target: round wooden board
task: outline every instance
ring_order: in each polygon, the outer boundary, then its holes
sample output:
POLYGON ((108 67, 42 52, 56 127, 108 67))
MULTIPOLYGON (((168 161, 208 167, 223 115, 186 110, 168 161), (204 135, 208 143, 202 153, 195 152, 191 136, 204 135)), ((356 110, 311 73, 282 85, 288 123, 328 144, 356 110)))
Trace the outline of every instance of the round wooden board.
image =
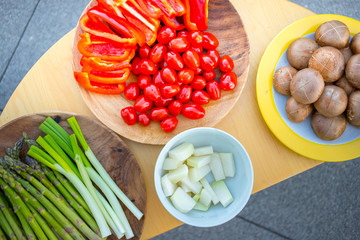
MULTIPOLYGON (((146 209, 146 191, 143 176, 140 168, 134 156, 120 137, 100 123, 89 118, 76 114, 60 112, 45 112, 22 116, 12 121, 0 128, 0 156, 4 156, 5 152, 4 147, 9 146, 13 146, 15 142, 21 138, 24 131, 28 134, 30 138, 36 139, 40 135, 44 135, 38 128, 41 123, 49 116, 59 123, 68 133, 73 133, 66 120, 71 116, 75 116, 89 145, 101 163, 120 188, 139 209, 144 213, 146 209)), ((139 239, 141 235, 144 223, 144 216, 141 220, 137 220, 135 216, 122 204, 122 206, 135 235, 134 239, 139 239)), ((114 235, 107 239, 117 239, 114 235)))
MULTIPOLYGON (((175 135, 185 130, 196 127, 212 127, 227 115, 237 101, 245 85, 249 69, 249 42, 241 19, 234 7, 228 0, 209 0, 208 24, 209 23, 208 31, 214 34, 218 39, 220 44, 217 49, 221 56, 228 54, 234 61, 234 71, 237 75, 238 79, 237 87, 232 91, 227 92, 222 91, 222 98, 216 101, 213 100, 208 104, 204 106, 206 112, 205 117, 199 120, 191 120, 182 116, 178 116, 179 123, 176 129, 170 133, 163 132, 158 122, 152 122, 148 127, 143 127, 139 124, 129 126, 125 124, 120 115, 121 109, 128 106, 132 106, 133 102, 126 99, 121 95, 112 96, 99 94, 88 91, 80 87, 80 91, 85 102, 96 117, 104 124, 117 133, 131 140, 148 144, 165 144, 175 135)), ((75 71, 81 71, 80 60, 81 56, 77 49, 77 43, 80 38, 79 35, 83 31, 77 25, 73 46, 73 65, 75 71)), ((133 74, 128 81, 135 81, 136 79, 133 74)), ((93 1, 89 4, 87 9, 96 3, 93 1)), ((219 72, 216 79, 220 79, 219 72)))

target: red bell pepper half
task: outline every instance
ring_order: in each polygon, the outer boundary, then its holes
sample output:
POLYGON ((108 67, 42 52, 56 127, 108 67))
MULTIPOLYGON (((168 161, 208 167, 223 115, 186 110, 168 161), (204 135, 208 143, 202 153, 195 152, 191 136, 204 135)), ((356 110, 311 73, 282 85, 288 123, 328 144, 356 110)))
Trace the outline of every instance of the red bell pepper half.
POLYGON ((102 94, 109 94, 114 95, 121 94, 125 89, 125 83, 115 84, 110 84, 98 83, 90 81, 89 76, 89 74, 85 72, 74 72, 74 76, 76 80, 79 84, 81 86, 85 89, 94 92, 102 94))
POLYGON ((203 31, 207 30, 208 26, 208 0, 183 0, 185 4, 186 9, 186 13, 184 15, 184 22, 187 29, 187 30, 191 31, 198 30, 203 31))

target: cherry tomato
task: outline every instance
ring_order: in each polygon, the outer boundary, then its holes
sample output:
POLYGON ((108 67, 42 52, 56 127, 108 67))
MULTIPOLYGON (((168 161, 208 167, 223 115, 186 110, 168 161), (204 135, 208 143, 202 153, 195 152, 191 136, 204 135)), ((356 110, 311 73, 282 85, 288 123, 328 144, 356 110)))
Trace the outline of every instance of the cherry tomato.
POLYGON ((191 100, 192 94, 192 87, 189 85, 183 85, 180 90, 178 94, 176 95, 176 99, 182 102, 183 103, 189 102, 191 100))
POLYGON ((173 100, 174 102, 174 97, 166 98, 165 99, 162 95, 160 99, 160 100, 154 102, 155 106, 160 107, 167 107, 173 100))
POLYGON ((203 40, 202 47, 205 49, 211 50, 212 49, 216 49, 218 47, 219 43, 219 42, 216 37, 212 34, 208 32, 204 32, 203 35, 203 40))
POLYGON ((210 70, 212 71, 204 71, 202 74, 203 77, 208 81, 214 80, 216 78, 216 74, 214 70, 210 70))
POLYGON ((200 31, 192 31, 191 33, 190 31, 189 38, 191 45, 196 47, 201 46, 201 45, 203 41, 203 33, 200 31))
POLYGON ((160 87, 160 89, 161 93, 164 98, 169 98, 174 96, 179 93, 180 89, 180 86, 177 84, 165 84, 160 87))
POLYGON ((183 106, 183 103, 182 102, 178 100, 175 100, 171 102, 168 106, 169 113, 175 116, 177 116, 181 114, 183 106))
POLYGON ((207 55, 209 55, 211 57, 215 64, 215 69, 218 65, 220 60, 220 55, 218 51, 214 49, 215 50, 211 50, 207 51, 207 55))
POLYGON ((127 107, 126 107, 121 110, 121 116, 124 122, 129 125, 134 125, 137 121, 137 114, 135 108, 131 106, 127 107))
POLYGON ((195 75, 199 75, 199 74, 203 73, 204 70, 201 68, 199 67, 194 70, 195 74, 195 75))
POLYGON ((176 37, 170 41, 168 45, 171 50, 178 52, 183 52, 190 48, 190 43, 188 39, 189 38, 181 37, 176 37))
POLYGON ((146 126, 148 126, 151 122, 150 115, 146 112, 141 112, 143 113, 139 113, 137 118, 139 123, 140 124, 145 127, 146 126))
POLYGON ((158 43, 152 48, 149 54, 149 59, 156 64, 156 63, 160 63, 164 58, 165 55, 167 51, 167 47, 165 45, 158 43))
POLYGON ((160 71, 161 77, 165 82, 173 84, 177 82, 178 79, 176 71, 172 68, 167 66, 168 67, 165 67, 160 71))
POLYGON ((128 84, 125 89, 124 91, 124 95, 126 99, 130 100, 134 100, 140 95, 140 91, 139 87, 137 83, 131 82, 133 83, 128 84))
POLYGON ((136 57, 132 62, 132 73, 135 75, 139 75, 141 74, 139 68, 139 62, 142 60, 138 57, 136 57))
POLYGON ((135 100, 134 105, 134 107, 137 112, 144 112, 150 110, 153 106, 153 101, 150 100, 150 99, 143 95, 141 95, 135 100))
POLYGON ((197 103, 201 105, 209 103, 210 99, 210 95, 206 92, 202 90, 197 90, 193 92, 192 97, 192 101, 195 103, 197 103))
POLYGON ((197 103, 188 103, 183 106, 183 108, 182 113, 184 117, 191 119, 201 119, 205 114, 205 110, 202 106, 197 103))
POLYGON ((211 99, 216 100, 220 99, 221 97, 221 91, 219 83, 215 80, 214 80, 207 82, 206 89, 207 93, 210 95, 211 99))
POLYGON ((235 73, 233 72, 227 72, 223 74, 220 80, 220 86, 222 90, 228 91, 232 90, 236 87, 237 83, 237 77, 235 73))
POLYGON ((204 77, 197 75, 196 75, 191 83, 192 88, 196 90, 200 90, 205 88, 207 83, 206 79, 204 77))
POLYGON ((175 70, 179 71, 184 68, 184 64, 182 59, 179 53, 178 53, 174 51, 171 51, 167 52, 164 58, 165 61, 167 65, 175 69, 175 70))
POLYGON ((162 79, 161 75, 161 71, 158 71, 157 73, 153 75, 153 82, 155 85, 159 86, 159 87, 165 83, 166 82, 162 79))
POLYGON ((153 101, 157 101, 160 100, 161 96, 160 90, 158 86, 153 83, 151 83, 145 87, 143 91, 144 91, 144 95, 148 98, 153 101))
POLYGON ((203 53, 203 47, 201 46, 196 46, 198 47, 192 46, 191 45, 190 49, 196 51, 194 52, 198 53, 198 55, 204 54, 203 53))
POLYGON ((191 83, 193 81, 195 73, 194 72, 194 71, 188 68, 183 68, 185 69, 180 70, 178 74, 178 80, 180 83, 187 84, 191 83))
POLYGON ((185 31, 182 31, 178 32, 177 37, 183 37, 188 38, 189 36, 189 32, 184 30, 185 31))
POLYGON ((224 55, 220 60, 219 65, 220 71, 225 72, 229 72, 233 70, 234 69, 234 65, 233 61, 228 55, 224 55))
POLYGON ((177 126, 178 122, 177 118, 174 116, 170 116, 166 118, 161 121, 160 125, 164 132, 170 132, 174 130, 177 126))
POLYGON ((157 69, 154 63, 148 59, 142 59, 139 63, 139 70, 141 74, 148 75, 152 75, 156 73, 157 71, 157 69))
POLYGON ((165 60, 164 60, 160 62, 159 68, 161 69, 167 66, 167 62, 166 64, 165 60))
POLYGON ((185 51, 182 56, 183 61, 186 66, 191 69, 195 69, 199 67, 200 67, 200 59, 199 54, 195 51, 190 49, 190 50, 185 51))
POLYGON ((167 108, 163 107, 155 107, 157 108, 153 108, 150 112, 150 116, 151 120, 156 121, 160 121, 167 117, 169 114, 169 110, 167 108))
POLYGON ((140 89, 144 89, 147 85, 151 83, 151 77, 148 75, 139 75, 137 78, 137 83, 140 89))
POLYGON ((157 38, 158 42, 162 44, 166 44, 171 40, 176 37, 176 30, 166 26, 163 26, 158 33, 157 38))
POLYGON ((215 63, 212 58, 208 55, 207 54, 203 54, 202 56, 201 54, 200 60, 200 64, 201 68, 205 70, 206 71, 210 71, 214 69, 215 67, 215 63))
POLYGON ((149 46, 145 45, 139 48, 139 55, 141 59, 149 59, 149 56, 151 49, 149 46))

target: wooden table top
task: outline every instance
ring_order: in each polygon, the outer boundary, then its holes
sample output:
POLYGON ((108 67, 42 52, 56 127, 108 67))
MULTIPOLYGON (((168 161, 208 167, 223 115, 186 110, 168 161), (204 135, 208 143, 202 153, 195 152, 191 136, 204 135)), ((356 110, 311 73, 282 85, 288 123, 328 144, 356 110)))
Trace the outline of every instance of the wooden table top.
MULTIPOLYGON (((245 26, 250 44, 250 69, 246 85, 237 103, 229 114, 215 127, 231 134, 241 142, 247 150, 252 160, 254 171, 254 184, 253 193, 259 191, 306 170, 320 164, 320 162, 302 157, 289 149, 276 139, 263 120, 257 103, 256 92, 256 77, 258 65, 262 55, 270 41, 286 26, 297 20, 315 14, 310 11, 290 2, 283 0, 272 1, 264 0, 231 0, 239 14, 245 26)), ((62 111, 78 113, 96 119, 84 102, 79 92, 79 88, 73 77, 71 49, 75 31, 70 31, 45 53, 26 75, 13 94, 0 117, 0 126, 20 116, 31 113, 45 111, 62 111)), ((140 144, 123 138, 134 154, 143 172, 147 191, 147 208, 143 233, 141 239, 148 239, 183 224, 173 217, 164 209, 156 195, 153 178, 153 172, 157 156, 161 150, 162 146, 140 144)))

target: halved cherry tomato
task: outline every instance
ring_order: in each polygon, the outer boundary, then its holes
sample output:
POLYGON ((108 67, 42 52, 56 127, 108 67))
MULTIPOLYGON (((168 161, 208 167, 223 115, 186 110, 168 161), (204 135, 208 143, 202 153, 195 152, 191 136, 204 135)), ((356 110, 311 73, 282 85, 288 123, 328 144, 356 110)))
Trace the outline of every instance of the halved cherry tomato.
POLYGON ((121 110, 121 116, 124 122, 129 125, 134 125, 137 121, 137 114, 134 107, 130 106, 128 107, 126 107, 121 110))
POLYGON ((185 30, 181 31, 180 30, 177 34, 177 37, 183 37, 188 38, 189 36, 189 32, 185 30))
POLYGON ((155 85, 159 86, 159 87, 165 83, 166 82, 162 79, 161 75, 161 71, 158 71, 157 73, 153 75, 153 81, 152 81, 155 85))
POLYGON ((160 100, 154 102, 155 106, 160 107, 167 107, 173 100, 174 102, 174 97, 166 98, 162 96, 161 96, 160 100))
POLYGON ((168 83, 172 84, 176 83, 178 79, 176 71, 172 68, 168 66, 167 66, 162 69, 161 70, 160 72, 162 80, 168 83))
POLYGON ((171 50, 178 52, 183 52, 190 48, 190 43, 188 39, 189 38, 181 37, 176 37, 170 41, 168 45, 171 50))
POLYGON ((134 105, 134 107, 137 112, 145 112, 149 110, 153 107, 153 101, 150 100, 150 99, 143 95, 141 95, 135 100, 134 105))
POLYGON ((156 121, 160 121, 167 117, 169 114, 169 110, 167 108, 163 107, 155 107, 157 108, 153 108, 150 112, 150 116, 151 120, 156 121))
POLYGON ((182 103, 186 103, 190 101, 192 96, 192 87, 189 85, 182 85, 179 92, 176 96, 176 99, 182 102, 182 103))
POLYGON ((180 83, 187 84, 191 83, 193 81, 194 77, 195 74, 193 70, 188 68, 183 68, 185 69, 180 70, 178 74, 178 80, 180 83))
POLYGON ((167 51, 167 47, 165 45, 158 43, 152 48, 149 55, 149 59, 153 62, 155 63, 159 63, 163 60, 165 55, 167 51))
POLYGON ((139 113, 137 118, 139 123, 140 124, 145 127, 146 126, 148 126, 151 122, 150 115, 146 112, 141 112, 143 113, 139 113))
POLYGON ((200 56, 200 64, 201 68, 205 70, 205 71, 209 71, 213 70, 216 66, 214 61, 213 60, 209 55, 205 54, 204 54, 200 56))
POLYGON ((192 46, 191 45, 190 49, 196 51, 194 52, 198 53, 199 57, 202 53, 203 55, 203 47, 201 46, 196 46, 198 47, 192 46))
POLYGON ((207 83, 206 88, 207 93, 210 95, 211 99, 216 100, 220 99, 221 97, 221 89, 219 84, 216 80, 212 80, 207 83))
POLYGON ((194 70, 195 69, 199 67, 200 67, 200 59, 199 54, 195 51, 190 49, 190 50, 185 51, 182 56, 183 61, 185 65, 189 68, 194 70))
POLYGON ((133 83, 129 83, 126 87, 124 93, 125 98, 129 100, 133 100, 133 101, 140 95, 140 91, 139 87, 137 83, 131 82, 133 83))
POLYGON ((166 44, 170 42, 170 40, 171 40, 176 37, 176 31, 173 29, 169 27, 165 26, 163 26, 158 33, 157 38, 158 42, 162 44, 166 44))
POLYGON ((138 63, 139 67, 139 70, 141 74, 148 75, 152 75, 156 73, 157 71, 157 69, 155 65, 151 60, 147 59, 143 59, 138 63))
POLYGON ((140 89, 144 89, 145 87, 151 83, 151 77, 148 75, 139 75, 137 78, 137 83, 140 89))
POLYGON ((218 51, 214 49, 213 50, 209 50, 207 51, 207 55, 209 55, 211 57, 215 64, 215 69, 218 65, 220 60, 220 55, 218 51))
POLYGON ((149 56, 151 49, 149 46, 145 45, 139 48, 139 55, 141 59, 149 59, 149 56))
POLYGON ((139 68, 139 62, 142 60, 138 57, 134 58, 134 59, 132 63, 132 73, 135 75, 139 75, 141 74, 139 68))
POLYGON ((177 118, 174 116, 170 116, 161 121, 160 125, 164 132, 170 132, 174 130, 177 126, 178 122, 177 118))
POLYGON ((203 77, 208 81, 214 80, 216 78, 216 74, 214 70, 209 70, 211 71, 204 71, 202 74, 203 77))
POLYGON ((202 106, 197 103, 188 103, 183 106, 183 108, 182 113, 184 117, 191 119, 199 119, 203 118, 205 114, 205 110, 202 106))
POLYGON ((182 102, 178 100, 175 100, 171 102, 168 106, 169 113, 175 116, 177 116, 181 114, 183 106, 183 103, 182 102))
POLYGON ((145 87, 143 91, 144 91, 144 95, 150 99, 150 100, 155 101, 156 101, 160 100, 161 96, 160 90, 158 86, 153 83, 150 83, 145 87))
POLYGON ((196 90, 201 90, 205 88, 207 83, 206 79, 204 77, 197 75, 196 75, 191 83, 192 88, 196 90))
POLYGON ((210 99, 210 95, 206 92, 202 90, 197 90, 193 92, 192 97, 192 101, 195 103, 197 103, 201 105, 209 103, 210 99))
POLYGON ((196 47, 201 46, 201 45, 203 41, 203 33, 200 31, 192 31, 191 33, 190 31, 189 38, 190 42, 192 46, 196 47))
POLYGON ((164 98, 169 98, 174 96, 179 93, 180 89, 180 86, 177 84, 165 84, 160 87, 160 89, 161 93, 164 98))
POLYGON ((179 53, 178 53, 174 51, 171 51, 167 52, 164 58, 164 59, 167 64, 168 65, 178 71, 179 71, 184 68, 184 64, 182 59, 179 53))
POLYGON ((228 91, 232 90, 236 87, 237 83, 237 77, 235 73, 233 72, 227 72, 223 74, 220 80, 220 86, 222 90, 228 91))
POLYGON ((228 55, 224 55, 220 60, 219 65, 220 71, 225 72, 229 72, 233 70, 234 69, 234 65, 233 61, 228 55))
POLYGON ((202 47, 205 49, 211 50, 212 49, 216 49, 218 47, 219 43, 219 42, 216 37, 212 34, 208 32, 204 32, 203 35, 203 40, 202 47))

